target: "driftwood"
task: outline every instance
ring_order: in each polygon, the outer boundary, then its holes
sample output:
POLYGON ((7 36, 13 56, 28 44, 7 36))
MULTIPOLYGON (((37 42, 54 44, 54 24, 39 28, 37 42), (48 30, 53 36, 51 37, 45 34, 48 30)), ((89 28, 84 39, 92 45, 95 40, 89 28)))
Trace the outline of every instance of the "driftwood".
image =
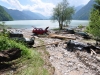
POLYGON ((94 55, 98 54, 92 49, 91 50, 91 55, 96 54, 94 55))
POLYGON ((49 36, 47 37, 53 38, 64 39, 70 39, 75 40, 76 38, 75 37, 71 37, 65 36, 54 34, 49 34, 49 36))
POLYGON ((92 48, 91 51, 91 55, 93 56, 94 53, 96 59, 99 61, 100 61, 100 56, 97 56, 97 54, 92 48))
POLYGON ((35 46, 32 47, 35 48, 44 46, 51 45, 55 45, 56 48, 60 42, 69 41, 67 40, 63 40, 61 41, 52 43, 46 44, 35 46))
POLYGON ((4 62, 5 60, 5 62, 14 60, 15 59, 16 59, 21 56, 21 50, 18 48, 11 48, 13 49, 5 50, 0 52, 0 62, 4 62))

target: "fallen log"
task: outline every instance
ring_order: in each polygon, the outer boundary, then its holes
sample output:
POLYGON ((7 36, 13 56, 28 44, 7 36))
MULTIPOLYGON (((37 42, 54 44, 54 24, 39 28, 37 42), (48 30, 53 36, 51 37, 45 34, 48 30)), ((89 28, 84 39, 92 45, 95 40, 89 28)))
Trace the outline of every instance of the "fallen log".
POLYGON ((34 48, 45 46, 50 45, 55 45, 56 48, 60 42, 63 43, 61 42, 67 41, 69 40, 62 40, 60 41, 47 44, 46 44, 35 46, 32 47, 34 48))
POLYGON ((70 39, 75 40, 77 38, 75 37, 70 37, 72 36, 68 37, 70 36, 65 36, 54 34, 49 34, 48 37, 52 38, 65 39, 70 39))

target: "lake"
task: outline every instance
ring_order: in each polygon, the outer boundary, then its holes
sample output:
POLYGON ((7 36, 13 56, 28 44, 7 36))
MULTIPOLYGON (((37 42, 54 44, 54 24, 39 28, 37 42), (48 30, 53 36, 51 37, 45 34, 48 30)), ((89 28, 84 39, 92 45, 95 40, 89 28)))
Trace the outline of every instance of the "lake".
MULTIPOLYGON (((27 29, 32 29, 34 27, 41 28, 45 29, 43 28, 46 28, 48 25, 50 29, 54 28, 58 28, 59 26, 58 22, 53 22, 50 20, 16 20, 14 21, 4 21, 5 23, 5 25, 10 26, 13 28, 27 29)), ((69 27, 76 27, 81 24, 81 25, 85 25, 84 26, 88 25, 88 22, 90 21, 86 20, 72 20, 70 24, 69 23, 69 27)), ((1 23, 1 22, 0 21, 0 23, 1 23)))

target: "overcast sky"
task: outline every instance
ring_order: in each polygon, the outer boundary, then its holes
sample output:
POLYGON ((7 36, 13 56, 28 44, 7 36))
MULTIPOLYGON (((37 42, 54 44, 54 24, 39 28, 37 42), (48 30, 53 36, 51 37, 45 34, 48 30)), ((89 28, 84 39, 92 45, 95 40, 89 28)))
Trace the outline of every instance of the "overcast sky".
MULTIPOLYGON (((0 5, 4 6, 11 9, 25 10, 29 10, 35 12, 40 13, 44 15, 49 16, 52 14, 52 10, 56 5, 58 3, 62 1, 63 0, 0 0, 0 5)), ((80 5, 84 5, 88 3, 90 0, 67 0, 70 5, 71 6, 75 6, 75 7, 80 5)))

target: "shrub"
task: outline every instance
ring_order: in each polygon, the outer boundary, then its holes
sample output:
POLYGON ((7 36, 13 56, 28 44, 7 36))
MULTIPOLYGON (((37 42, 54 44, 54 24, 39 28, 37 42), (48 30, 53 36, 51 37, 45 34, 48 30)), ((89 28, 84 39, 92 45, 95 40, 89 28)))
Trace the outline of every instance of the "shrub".
POLYGON ((16 41, 12 40, 7 37, 3 36, 0 36, 0 51, 5 50, 12 48, 19 48, 23 51, 21 52, 22 56, 27 56, 28 57, 29 56, 30 58, 31 52, 29 51, 32 51, 28 49, 24 44, 19 42, 18 44, 16 41))

